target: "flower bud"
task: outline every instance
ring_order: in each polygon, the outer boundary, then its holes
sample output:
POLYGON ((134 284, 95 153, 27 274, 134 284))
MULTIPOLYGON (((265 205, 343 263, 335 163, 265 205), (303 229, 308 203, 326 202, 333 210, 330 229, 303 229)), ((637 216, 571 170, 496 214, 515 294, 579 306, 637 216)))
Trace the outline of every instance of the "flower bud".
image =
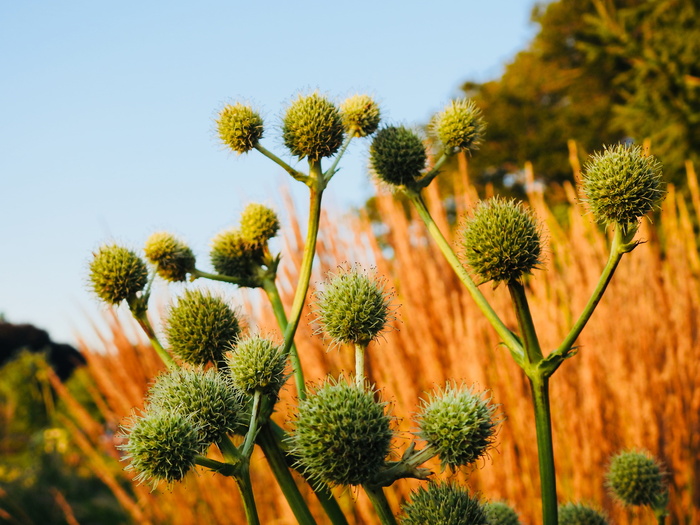
POLYGON ((243 241, 255 246, 262 246, 266 244, 268 240, 276 236, 279 230, 280 226, 279 220, 276 213, 271 209, 261 204, 251 203, 244 210, 241 216, 240 223, 240 234, 243 241))
POLYGON ((567 503, 558 508, 559 525, 608 525, 609 521, 602 513, 592 508, 579 503, 567 503))
POLYGON ((471 464, 484 455, 494 442, 498 421, 494 420, 496 407, 490 404, 490 399, 484 397, 484 393, 477 394, 473 393, 473 387, 456 388, 447 383, 445 389, 430 396, 428 400, 424 400, 418 415, 419 429, 418 436, 429 444, 437 453, 443 467, 455 468, 471 464))
POLYGON ((381 334, 387 323, 393 318, 390 307, 390 294, 385 291, 384 283, 355 268, 335 274, 327 283, 323 291, 318 292, 316 308, 319 322, 324 332, 337 344, 354 343, 365 346, 381 334))
POLYGON ((476 149, 480 143, 485 129, 485 125, 481 116, 481 112, 470 99, 458 99, 453 101, 441 112, 434 117, 431 127, 443 145, 447 154, 459 151, 467 151, 476 149))
POLYGON ((302 158, 308 157, 312 161, 317 161, 324 157, 329 157, 336 153, 342 144, 344 132, 342 119, 338 108, 324 97, 316 93, 306 96, 300 95, 288 108, 283 119, 283 138, 285 145, 293 155, 302 158))
POLYGON ((250 278, 253 274, 255 266, 259 263, 261 256, 261 252, 259 247, 254 246, 247 242, 239 230, 231 229, 219 233, 213 240, 210 256, 213 267, 220 274, 232 277, 243 278, 250 278))
POLYGON ((478 203, 472 217, 467 220, 463 236, 466 261, 485 283, 492 280, 497 284, 502 281, 509 282, 518 280, 525 274, 529 273, 540 265, 541 245, 539 226, 533 214, 521 204, 513 200, 495 198, 478 203))
POLYGON ((218 120, 216 120, 219 136, 223 143, 238 154, 245 153, 256 147, 263 135, 263 121, 259 114, 251 108, 240 103, 233 105, 226 105, 219 114, 218 120))
POLYGON ((379 107, 373 99, 367 95, 354 95, 343 102, 340 107, 341 115, 346 132, 350 135, 356 137, 364 137, 373 133, 377 130, 380 120, 380 111, 379 107))
POLYGON ((485 511, 482 503, 465 488, 453 483, 434 483, 430 482, 427 489, 422 487, 412 493, 410 501, 403 505, 404 517, 400 522, 404 525, 452 525, 483 524, 487 523, 485 511))
POLYGON ((231 353, 227 354, 226 361, 233 384, 239 390, 251 396, 257 391, 269 396, 276 396, 286 380, 285 370, 287 361, 281 347, 259 336, 249 336, 238 341, 236 346, 231 353))
POLYGON ((224 354, 238 337, 241 330, 237 315, 221 298, 213 296, 200 290, 187 290, 174 306, 170 307, 164 328, 166 337, 172 352, 186 363, 200 366, 210 362, 218 363, 222 361, 224 354))
POLYGON ((634 451, 623 451, 612 458, 607 475, 607 484, 613 494, 626 505, 647 505, 655 509, 665 507, 667 495, 667 489, 662 470, 658 462, 646 453, 634 451))
POLYGON ((605 148, 604 152, 595 154, 585 166, 582 176, 583 193, 590 209, 597 222, 604 224, 618 224, 623 226, 636 222, 647 213, 658 207, 664 196, 661 164, 652 156, 645 156, 640 146, 618 145, 605 148))
POLYGON ((98 251, 93 253, 93 259, 90 264, 90 273, 89 278, 91 287, 98 297, 107 303, 116 305, 142 291, 147 284, 148 276, 148 270, 145 262, 132 251, 116 244, 101 246, 98 251))
POLYGON ((414 185, 426 165, 427 156, 424 144, 420 137, 414 132, 404 127, 389 126, 379 130, 374 139, 370 148, 370 166, 379 179, 391 185, 404 185, 410 187, 414 185))
POLYGON ((386 403, 376 401, 374 392, 341 383, 328 382, 299 403, 294 432, 291 437, 292 447, 291 453, 298 458, 298 466, 313 480, 340 485, 358 485, 370 481, 382 466, 389 452, 392 438, 391 419, 385 412, 386 403))
POLYGON ((192 273, 195 267, 195 258, 191 249, 184 243, 171 234, 164 232, 158 232, 151 235, 146 242, 144 249, 147 260, 155 265, 158 275, 167 281, 174 282, 178 282, 185 281, 188 273, 192 273))
POLYGON ((493 502, 484 503, 484 509, 486 518, 485 525, 520 525, 519 517, 516 511, 511 506, 504 502, 500 501, 493 502))

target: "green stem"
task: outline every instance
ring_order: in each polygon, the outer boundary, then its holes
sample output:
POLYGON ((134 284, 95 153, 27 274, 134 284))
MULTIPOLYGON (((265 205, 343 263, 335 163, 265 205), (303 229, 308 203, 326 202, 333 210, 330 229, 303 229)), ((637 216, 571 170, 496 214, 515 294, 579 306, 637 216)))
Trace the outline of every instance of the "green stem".
POLYGON ((225 436, 217 442, 217 444, 226 462, 236 465, 240 463, 243 459, 242 455, 238 449, 233 443, 229 437, 225 436))
POLYGON ((324 179, 327 183, 335 174, 340 160, 344 154, 353 138, 353 135, 348 135, 345 139, 337 155, 336 156, 332 165, 323 175, 324 179))
POLYGON ((225 476, 233 476, 235 471, 235 466, 228 463, 222 462, 202 456, 196 456, 195 461, 196 465, 202 466, 218 473, 225 476))
POLYGON ((159 341, 151 324, 148 318, 146 309, 140 307, 134 302, 129 301, 129 307, 133 317, 138 323, 146 334, 154 349, 166 366, 170 369, 177 367, 176 363, 172 357, 164 348, 159 341))
POLYGON ((309 176, 305 175, 292 167, 281 159, 258 143, 255 147, 262 154, 267 157, 280 166, 286 171, 294 178, 308 185, 309 181, 309 176))
POLYGON ((431 170, 418 181, 418 184, 421 189, 427 187, 438 174, 441 167, 451 156, 443 153, 439 160, 435 163, 431 170))
MULTIPOLYGON (((513 280, 508 283, 508 288, 514 305, 519 327, 522 335, 525 348, 525 354, 528 365, 537 365, 543 358, 542 352, 540 346, 523 284, 518 280, 513 280)), ((526 370, 529 376, 530 371, 526 370)))
POLYGON ((253 450, 258 429, 258 422, 260 411, 261 392, 257 389, 253 395, 253 407, 252 405, 250 424, 246 434, 241 453, 241 454, 247 461, 251 457, 253 450))
POLYGON ((371 502, 377 514, 382 525, 397 525, 397 523, 393 513, 389 505, 382 487, 373 487, 366 485, 362 485, 371 502))
POLYGON ((244 279, 225 275, 217 274, 210 273, 199 270, 195 268, 191 273, 192 279, 201 278, 205 278, 211 280, 230 283, 242 286, 249 286, 249 280, 244 279))
POLYGON ((538 451, 543 519, 543 525, 558 525, 558 510, 556 488, 556 476, 555 472, 549 396, 549 378, 539 375, 530 378, 531 389, 533 397, 538 451))
POLYGON ((356 386, 360 389, 364 389, 365 375, 365 355, 366 345, 362 345, 358 343, 355 343, 355 376, 356 386))
POLYGON ((254 497, 254 494, 250 477, 249 466, 246 460, 241 466, 235 478, 242 498, 247 521, 247 525, 260 525, 260 522, 254 497))

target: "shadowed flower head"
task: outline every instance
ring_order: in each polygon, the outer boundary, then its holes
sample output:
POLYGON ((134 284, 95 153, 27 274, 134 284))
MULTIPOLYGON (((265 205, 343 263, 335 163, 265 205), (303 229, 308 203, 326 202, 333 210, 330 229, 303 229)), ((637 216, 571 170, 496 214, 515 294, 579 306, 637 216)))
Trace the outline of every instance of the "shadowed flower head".
POLYGON ((404 514, 400 522, 404 525, 482 525, 488 524, 483 504, 465 488, 453 483, 431 483, 426 488, 422 487, 412 493, 410 501, 402 506, 404 514))
POLYGON ((495 501, 484 503, 484 509, 486 516, 485 525, 521 525, 518 514, 511 506, 504 502, 500 501, 495 501))
POLYGON ((626 505, 646 505, 655 509, 664 508, 667 502, 668 490, 664 478, 664 474, 659 463, 647 453, 638 451, 623 451, 612 458, 606 478, 607 485, 612 493, 626 505))
POLYGON ((370 147, 370 164, 372 170, 380 180, 391 185, 404 185, 408 187, 413 187, 421 175, 426 166, 427 158, 425 147, 421 138, 413 131, 402 126, 387 126, 378 131, 370 147))
POLYGON ((166 232, 158 232, 151 235, 146 242, 144 249, 146 259, 154 265, 159 276, 167 281, 174 282, 178 282, 185 281, 188 273, 191 273, 195 267, 195 258, 191 249, 184 243, 171 234, 166 232))
POLYGON ((578 503, 567 503, 560 506, 558 511, 559 521, 559 525, 607 525, 610 523, 603 513, 598 511, 591 507, 578 503))

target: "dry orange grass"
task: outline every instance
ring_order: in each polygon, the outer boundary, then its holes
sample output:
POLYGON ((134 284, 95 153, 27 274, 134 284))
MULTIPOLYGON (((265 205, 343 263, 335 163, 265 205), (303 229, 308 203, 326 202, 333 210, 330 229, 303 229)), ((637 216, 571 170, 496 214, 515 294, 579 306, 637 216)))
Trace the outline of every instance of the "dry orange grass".
MULTIPOLYGON (((691 208, 671 188, 658 226, 645 223, 639 235, 647 241, 623 259, 607 293, 578 342, 579 354, 565 363, 552 379, 553 429, 560 501, 584 501, 603 507, 615 523, 651 523, 651 514, 627 512, 608 497, 603 479, 609 457, 623 448, 647 449, 664 461, 670 474, 672 523, 700 523, 700 345, 697 338, 700 309, 700 260, 693 223, 700 211, 700 194, 691 169, 691 208)), ((403 438, 398 444, 400 451, 408 444, 416 403, 428 391, 450 379, 490 389, 506 418, 491 458, 460 477, 486 498, 507 500, 517 508, 526 524, 540 523, 538 466, 528 383, 449 268, 417 219, 406 215, 390 195, 380 194, 377 204, 394 256, 384 255, 366 218, 341 218, 324 215, 314 283, 339 264, 357 261, 374 266, 396 286, 400 323, 368 351, 369 376, 392 403, 403 438)), ((605 262, 607 238, 579 208, 573 188, 564 187, 570 203, 566 230, 561 227, 537 192, 528 197, 549 232, 547 267, 529 281, 530 303, 543 347, 555 348, 583 308, 605 262)), ((78 405, 73 406, 75 439, 93 463, 93 468, 114 491, 137 523, 244 523, 234 481, 201 471, 169 491, 150 492, 148 487, 134 485, 124 490, 126 475, 117 464, 115 440, 78 405)), ((130 342, 123 325, 113 320, 110 333, 102 334, 105 351, 82 345, 98 390, 94 393, 111 430, 141 402, 150 380, 163 368, 147 344, 130 342)), ((327 374, 351 370, 353 359, 350 349, 328 350, 309 324, 302 322, 296 339, 308 381, 316 383, 327 374)), ((261 455, 254 456, 253 479, 263 524, 295 522, 261 455)), ((290 305, 304 239, 293 210, 284 239, 280 286, 285 304, 290 305)), ((376 523, 365 496, 350 490, 338 493, 352 523, 376 523)), ((275 331, 274 319, 255 292, 244 293, 250 323, 263 330, 275 331)), ((503 319, 514 328, 515 320, 506 288, 483 290, 503 319)), ((426 195, 431 211, 447 232, 446 215, 434 186, 426 195)), ((416 482, 400 481, 388 493, 395 510, 416 482)), ((291 385, 285 391, 276 416, 284 425, 295 394, 291 385)), ((465 211, 475 199, 474 190, 464 183, 456 203, 459 210, 465 211)), ((309 496, 320 523, 325 523, 312 496, 309 496)))

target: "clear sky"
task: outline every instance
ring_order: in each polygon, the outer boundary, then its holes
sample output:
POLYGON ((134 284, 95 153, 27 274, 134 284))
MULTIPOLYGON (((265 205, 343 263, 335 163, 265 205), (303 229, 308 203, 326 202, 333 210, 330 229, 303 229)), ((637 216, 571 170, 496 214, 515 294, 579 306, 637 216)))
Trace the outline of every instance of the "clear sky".
MULTIPOLYGON (((534 0, 446 1, 387 0, 319 1, 121 1, 0 1, 0 310, 11 323, 32 323, 49 331, 54 341, 74 343, 77 333, 89 332, 88 319, 98 317, 102 307, 87 290, 86 275, 91 252, 104 242, 117 241, 137 250, 154 230, 170 230, 188 241, 199 258, 206 259, 209 240, 220 230, 235 223, 243 206, 253 200, 276 207, 280 186, 288 183, 286 173, 256 152, 239 157, 225 151, 217 140, 213 120, 225 102, 247 101, 259 109, 267 124, 263 144, 288 160, 276 130, 285 105, 300 92, 319 90, 337 102, 354 93, 371 93, 380 104, 386 122, 420 125, 458 94, 462 81, 495 79, 515 53, 526 46, 537 29, 528 21, 534 0)), ((372 193, 365 169, 367 144, 359 141, 352 146, 328 190, 328 201, 341 210, 360 205, 372 193)))

